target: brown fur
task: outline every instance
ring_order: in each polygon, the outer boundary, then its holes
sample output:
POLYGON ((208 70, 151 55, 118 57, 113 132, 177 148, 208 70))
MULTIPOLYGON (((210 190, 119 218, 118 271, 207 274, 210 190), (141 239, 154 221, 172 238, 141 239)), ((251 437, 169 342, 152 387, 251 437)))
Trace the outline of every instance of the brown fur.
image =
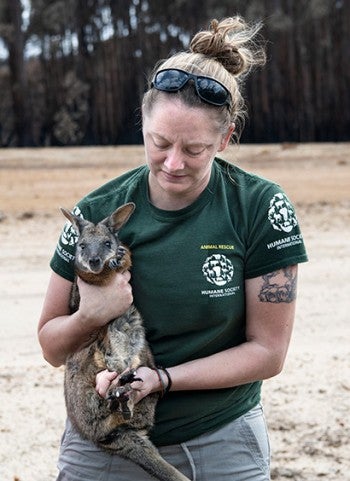
MULTIPOLYGON (((158 394, 150 394, 138 403, 134 403, 135 393, 130 385, 135 379, 135 370, 140 366, 154 367, 153 356, 147 344, 142 319, 135 307, 131 306, 125 314, 113 320, 99 331, 90 345, 69 356, 66 363, 65 380, 65 396, 68 416, 81 435, 107 451, 116 453, 135 462, 153 476, 162 481, 190 481, 163 459, 148 438, 147 434, 154 422, 154 415, 158 394), (117 386, 110 388, 106 399, 99 396, 95 389, 96 373, 105 369, 121 373, 126 372, 117 386)), ((87 282, 100 285, 109 282, 116 272, 128 270, 131 265, 130 251, 118 240, 118 231, 128 220, 135 208, 134 204, 130 203, 122 206, 106 219, 95 225, 63 209, 63 213, 72 223, 79 235, 77 246, 75 264, 76 274, 87 282)), ((72 289, 71 308, 73 313, 79 306, 79 293, 75 282, 72 289)))

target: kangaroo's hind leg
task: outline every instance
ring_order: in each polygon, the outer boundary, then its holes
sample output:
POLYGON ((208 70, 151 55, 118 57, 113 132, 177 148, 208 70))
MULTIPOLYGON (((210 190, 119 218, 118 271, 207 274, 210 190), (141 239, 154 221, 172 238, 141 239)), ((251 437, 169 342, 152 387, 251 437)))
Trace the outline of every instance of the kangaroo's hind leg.
POLYGON ((142 431, 133 430, 129 427, 120 426, 117 430, 106 438, 100 441, 101 446, 105 449, 113 451, 121 456, 134 462, 140 466, 148 473, 152 476, 162 481, 191 481, 187 477, 162 458, 157 449, 142 431))

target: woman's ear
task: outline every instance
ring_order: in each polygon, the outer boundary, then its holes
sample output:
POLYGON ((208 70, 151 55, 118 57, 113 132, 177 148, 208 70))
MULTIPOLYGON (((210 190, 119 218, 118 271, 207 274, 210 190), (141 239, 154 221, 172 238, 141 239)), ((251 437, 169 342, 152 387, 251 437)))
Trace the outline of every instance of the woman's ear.
POLYGON ((233 123, 232 122, 227 132, 222 138, 222 140, 220 146, 218 150, 220 152, 224 150, 227 146, 230 140, 235 129, 235 124, 233 123))

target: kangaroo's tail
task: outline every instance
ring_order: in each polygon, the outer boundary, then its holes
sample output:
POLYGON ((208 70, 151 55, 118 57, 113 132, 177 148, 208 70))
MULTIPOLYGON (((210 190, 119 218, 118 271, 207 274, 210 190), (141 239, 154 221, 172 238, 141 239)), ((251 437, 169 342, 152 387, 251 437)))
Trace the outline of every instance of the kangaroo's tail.
POLYGON ((116 431, 99 443, 102 447, 136 463, 152 476, 162 481, 191 481, 187 477, 163 459, 156 448, 144 432, 133 430, 129 427, 125 428, 119 426, 116 431))

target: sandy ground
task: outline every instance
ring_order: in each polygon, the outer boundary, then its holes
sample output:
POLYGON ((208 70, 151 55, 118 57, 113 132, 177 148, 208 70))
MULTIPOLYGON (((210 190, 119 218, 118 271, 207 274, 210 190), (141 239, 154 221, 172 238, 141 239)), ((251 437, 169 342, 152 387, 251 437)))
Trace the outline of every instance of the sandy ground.
MULTIPOLYGON (((301 266, 299 280, 299 298, 294 335, 283 374, 265 383, 263 393, 266 414, 270 430, 272 450, 272 479, 280 481, 291 479, 300 481, 333 480, 350 481, 350 326, 349 322, 350 236, 350 144, 285 144, 247 146, 229 149, 226 157, 243 167, 280 182, 295 203, 311 261, 301 266)), ((62 383, 63 370, 51 368, 42 358, 36 335, 36 326, 49 274, 48 263, 63 222, 58 206, 71 208, 80 197, 106 180, 143 162, 142 149, 132 147, 105 148, 0 150, 0 437, 0 481, 54 481, 59 443, 65 417, 62 383)))

